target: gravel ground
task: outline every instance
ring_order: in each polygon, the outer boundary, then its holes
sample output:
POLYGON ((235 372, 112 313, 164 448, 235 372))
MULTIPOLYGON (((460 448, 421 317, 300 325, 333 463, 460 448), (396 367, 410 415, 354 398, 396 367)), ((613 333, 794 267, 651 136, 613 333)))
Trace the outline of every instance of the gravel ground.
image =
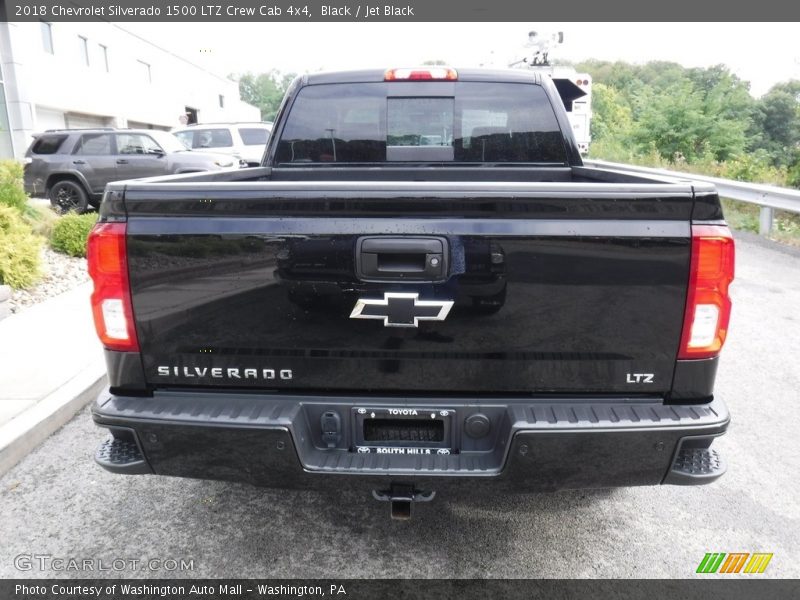
POLYGON ((54 251, 45 247, 42 251, 42 269, 44 274, 39 283, 30 289, 13 291, 9 301, 11 313, 18 313, 30 306, 70 290, 89 280, 85 258, 75 258, 54 251))

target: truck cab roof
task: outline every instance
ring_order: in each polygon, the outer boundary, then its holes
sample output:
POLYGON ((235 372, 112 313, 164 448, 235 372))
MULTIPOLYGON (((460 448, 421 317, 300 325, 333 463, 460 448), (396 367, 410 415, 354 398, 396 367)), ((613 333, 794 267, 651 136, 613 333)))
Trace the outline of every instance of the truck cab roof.
MULTIPOLYGON (((533 71, 516 69, 454 68, 458 76, 458 81, 485 82, 528 83, 541 84, 542 79, 539 73, 533 71)), ((357 83, 384 82, 387 69, 373 69, 323 72, 310 74, 301 76, 304 85, 311 85, 337 83, 357 83)), ((429 68, 442 68, 437 66, 419 67, 420 71, 429 68)))

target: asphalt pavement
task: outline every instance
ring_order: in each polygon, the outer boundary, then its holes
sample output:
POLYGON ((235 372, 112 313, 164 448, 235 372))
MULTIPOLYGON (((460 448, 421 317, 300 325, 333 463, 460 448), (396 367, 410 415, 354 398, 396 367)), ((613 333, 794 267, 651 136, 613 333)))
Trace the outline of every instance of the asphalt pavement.
POLYGON ((437 497, 433 502, 417 506, 412 521, 390 521, 387 506, 361 494, 271 491, 238 484, 141 476, 116 476, 102 470, 91 461, 95 446, 106 437, 83 411, 0 479, 0 577, 372 577, 691 577, 706 552, 767 552, 775 554, 763 577, 800 577, 800 365, 800 253, 750 236, 739 236, 733 318, 715 389, 728 404, 734 419, 727 435, 716 443, 729 463, 729 473, 711 486, 634 488, 513 496, 437 497), (96 570, 39 570, 54 558, 89 560, 96 570))

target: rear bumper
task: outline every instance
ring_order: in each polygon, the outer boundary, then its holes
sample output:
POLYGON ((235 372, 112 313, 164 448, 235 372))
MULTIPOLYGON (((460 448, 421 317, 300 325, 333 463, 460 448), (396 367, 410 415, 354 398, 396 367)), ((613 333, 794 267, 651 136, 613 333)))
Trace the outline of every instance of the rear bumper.
POLYGON ((117 473, 142 473, 249 482, 256 485, 281 488, 341 488, 344 484, 374 489, 401 482, 428 489, 483 486, 510 492, 646 485, 709 483, 724 473, 724 466, 709 448, 714 439, 724 433, 730 421, 726 407, 719 399, 703 405, 667 405, 651 399, 514 399, 424 398, 263 395, 238 393, 162 392, 147 398, 115 396, 104 391, 92 408, 95 423, 110 430, 114 440, 105 444, 97 462, 117 473), (368 452, 358 441, 358 408, 395 407, 424 407, 426 411, 448 411, 449 448, 397 453, 395 449, 368 452), (341 431, 337 439, 324 438, 319 423, 323 412, 340 414, 341 431), (475 439, 466 432, 465 419, 480 412, 491 422, 487 433, 475 439))

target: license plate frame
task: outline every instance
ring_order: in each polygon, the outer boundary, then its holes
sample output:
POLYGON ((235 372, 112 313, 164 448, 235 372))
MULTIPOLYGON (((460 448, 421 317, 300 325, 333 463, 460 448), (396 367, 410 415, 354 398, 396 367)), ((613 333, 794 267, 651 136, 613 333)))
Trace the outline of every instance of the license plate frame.
POLYGON ((453 442, 453 422, 455 414, 454 409, 439 407, 413 407, 392 406, 388 407, 353 407, 352 416, 354 439, 354 451, 361 454, 373 453, 403 455, 425 455, 432 454, 445 455, 454 453, 453 442), (368 440, 365 434, 365 425, 372 420, 406 421, 410 424, 415 422, 424 423, 435 421, 442 424, 442 433, 441 440, 434 441, 426 440, 368 440))

